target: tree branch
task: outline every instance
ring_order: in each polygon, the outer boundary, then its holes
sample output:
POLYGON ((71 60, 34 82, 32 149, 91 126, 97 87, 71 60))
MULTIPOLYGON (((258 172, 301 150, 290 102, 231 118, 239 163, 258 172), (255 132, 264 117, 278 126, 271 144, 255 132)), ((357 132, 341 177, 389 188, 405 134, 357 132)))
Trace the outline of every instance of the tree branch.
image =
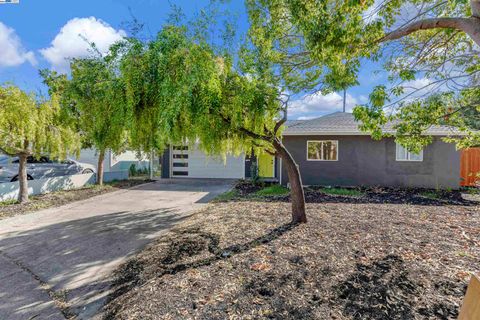
POLYGON ((265 148, 266 147, 259 144, 254 141, 253 140, 253 144, 255 147, 263 149, 266 153, 272 156, 278 156, 278 153, 277 152, 273 152, 265 148))
POLYGON ((12 157, 16 155, 15 154, 7 152, 7 150, 2 147, 0 147, 0 153, 3 153, 4 154, 12 157))
MULTIPOLYGON (((459 18, 441 17, 439 18, 429 18, 413 22, 405 26, 395 30, 385 35, 380 41, 381 42, 396 40, 409 35, 412 33, 422 30, 443 29, 453 29, 462 31, 469 35, 476 44, 480 45, 480 19, 475 17, 467 18, 459 18)), ((472 0, 472 2, 476 2, 480 8, 480 0, 472 0)))
POLYGON ((283 111, 283 115, 282 119, 277 122, 274 128, 274 135, 276 135, 278 131, 281 127, 287 120, 287 109, 284 109, 283 111))
MULTIPOLYGON (((258 134, 247 129, 243 127, 239 127, 238 130, 243 133, 252 138, 269 142, 272 140, 268 137, 263 135, 258 134)), ((232 124, 230 119, 222 114, 220 114, 220 116, 224 122, 231 126, 232 124)))

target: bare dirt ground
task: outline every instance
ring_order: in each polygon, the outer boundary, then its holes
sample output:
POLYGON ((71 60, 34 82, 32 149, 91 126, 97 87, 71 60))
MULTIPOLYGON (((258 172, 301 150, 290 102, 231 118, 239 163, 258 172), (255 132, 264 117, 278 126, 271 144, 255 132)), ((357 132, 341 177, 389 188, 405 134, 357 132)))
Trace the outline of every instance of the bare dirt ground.
POLYGON ((24 204, 14 203, 0 203, 0 220, 6 218, 18 215, 25 214, 43 209, 61 206, 73 202, 86 199, 106 193, 122 189, 127 189, 140 184, 148 182, 146 179, 132 179, 131 180, 121 181, 111 183, 100 186, 90 186, 83 188, 65 191, 60 191, 32 197, 28 203, 24 204))
MULTIPOLYGON (((383 204, 371 195, 359 197, 316 195, 313 189, 306 193, 311 202, 307 206, 309 223, 301 225, 289 225, 290 205, 280 197, 271 197, 263 200, 235 201, 212 204, 152 244, 117 271, 113 294, 105 309, 105 319, 456 319, 471 273, 480 272, 480 207, 471 201, 441 199, 429 199, 410 205, 405 199, 383 204)), ((401 197, 396 193, 389 196, 394 199, 401 197)))

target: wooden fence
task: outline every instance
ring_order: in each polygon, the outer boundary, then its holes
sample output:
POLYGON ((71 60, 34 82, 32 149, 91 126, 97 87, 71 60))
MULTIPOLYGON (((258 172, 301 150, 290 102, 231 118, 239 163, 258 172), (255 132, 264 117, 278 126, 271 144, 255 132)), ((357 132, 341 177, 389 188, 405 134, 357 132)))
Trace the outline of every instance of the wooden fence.
POLYGON ((465 149, 461 151, 461 186, 474 186, 480 183, 480 148, 468 148, 470 149, 465 149))

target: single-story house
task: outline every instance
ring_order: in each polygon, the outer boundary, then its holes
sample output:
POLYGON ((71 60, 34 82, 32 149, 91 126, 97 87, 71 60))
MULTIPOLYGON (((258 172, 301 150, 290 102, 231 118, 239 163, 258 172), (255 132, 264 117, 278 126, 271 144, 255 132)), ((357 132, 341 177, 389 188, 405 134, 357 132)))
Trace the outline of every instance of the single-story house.
MULTIPOLYGON (((339 112, 309 120, 288 122, 283 134, 283 143, 298 164, 304 185, 355 186, 388 186, 442 188, 459 188, 460 181, 461 152, 457 150, 454 144, 443 142, 442 137, 455 134, 452 128, 439 126, 430 128, 425 134, 433 136, 433 142, 418 154, 409 152, 395 142, 393 138, 385 138, 379 141, 373 140, 368 134, 358 130, 358 124, 351 113, 339 112)), ((226 160, 211 158, 198 150, 191 150, 186 146, 171 146, 162 157, 162 178, 223 178, 242 179, 251 177, 250 165, 257 160, 259 176, 276 180, 283 185, 288 185, 288 177, 280 159, 266 154, 254 158, 228 156, 226 160)), ((387 126, 386 131, 391 130, 387 126)))

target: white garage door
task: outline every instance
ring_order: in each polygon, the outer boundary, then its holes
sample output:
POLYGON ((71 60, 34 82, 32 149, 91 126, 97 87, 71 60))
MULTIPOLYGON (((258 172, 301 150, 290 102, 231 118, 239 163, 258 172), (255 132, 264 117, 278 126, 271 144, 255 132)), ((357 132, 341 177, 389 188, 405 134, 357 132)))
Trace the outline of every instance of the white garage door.
POLYGON ((191 150, 186 146, 175 146, 171 148, 171 177, 177 177, 200 178, 228 178, 237 179, 244 178, 244 163, 245 161, 243 156, 238 157, 228 156, 225 163, 221 157, 208 157, 202 152, 195 149, 191 150))

